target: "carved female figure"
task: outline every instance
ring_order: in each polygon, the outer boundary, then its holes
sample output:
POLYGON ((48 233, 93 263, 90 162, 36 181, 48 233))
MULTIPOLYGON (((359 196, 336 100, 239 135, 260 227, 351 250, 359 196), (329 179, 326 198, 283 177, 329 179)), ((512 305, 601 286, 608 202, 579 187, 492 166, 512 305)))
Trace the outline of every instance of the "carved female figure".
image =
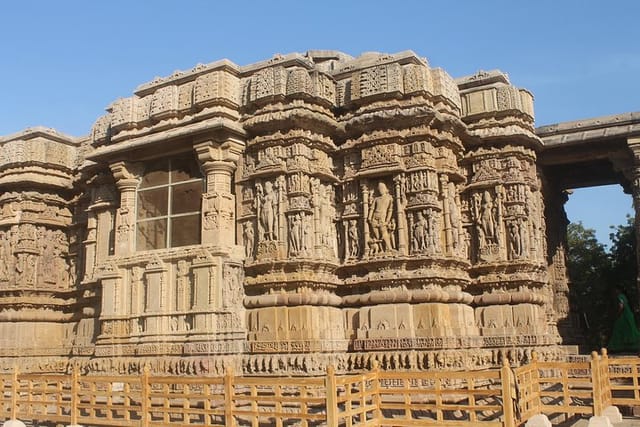
POLYGON ((359 244, 359 238, 358 233, 357 222, 354 218, 348 222, 348 235, 349 253, 349 257, 354 258, 358 256, 360 251, 359 244))
POLYGON ((522 242, 521 237, 520 228, 519 224, 514 222, 510 226, 509 234, 510 238, 510 249, 512 259, 519 258, 522 254, 522 242))
POLYGON ((254 230, 252 221, 248 221, 243 224, 243 243, 245 247, 245 254, 248 259, 252 259, 254 251, 254 230))
POLYGON ((426 221, 422 212, 416 212, 416 220, 413 226, 412 238, 413 248, 414 252, 418 252, 426 250, 426 234, 428 226, 427 221, 426 221))
POLYGON ((262 191, 262 186, 258 187, 257 195, 260 208, 260 217, 259 219, 264 233, 263 240, 276 240, 276 223, 277 207, 278 203, 277 196, 273 189, 273 185, 271 182, 267 181, 264 186, 264 194, 262 191))
POLYGON ((428 209, 426 213, 427 231, 427 240, 426 244, 428 249, 433 252, 437 252, 439 243, 439 235, 438 222, 436 214, 432 209, 428 209))
POLYGON ((300 213, 291 216, 290 233, 289 232, 290 255, 297 255, 301 252, 302 248, 302 222, 301 218, 300 213))
POLYGON ((496 243, 496 225, 494 213, 494 204, 492 200, 491 196, 488 191, 485 191, 483 195, 481 211, 480 216, 480 221, 483 233, 487 243, 496 243))
POLYGON ((371 228, 373 239, 372 252, 375 253, 388 251, 392 249, 389 231, 389 227, 392 216, 393 198, 389 193, 386 184, 379 182, 378 187, 379 195, 374 198, 369 212, 368 219, 371 228))

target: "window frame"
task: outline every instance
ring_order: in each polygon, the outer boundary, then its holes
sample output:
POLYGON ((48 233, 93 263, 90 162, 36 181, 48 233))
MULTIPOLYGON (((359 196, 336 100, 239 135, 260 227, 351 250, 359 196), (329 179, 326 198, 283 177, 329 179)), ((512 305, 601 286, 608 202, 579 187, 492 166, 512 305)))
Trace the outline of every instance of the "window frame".
POLYGON ((202 199, 205 189, 205 180, 197 160, 190 156, 178 156, 169 158, 149 160, 146 164, 151 165, 162 162, 163 166, 160 170, 166 173, 166 179, 163 183, 146 186, 141 188, 146 171, 142 175, 135 192, 135 213, 134 246, 136 252, 161 250, 198 245, 202 243, 202 199), (193 184, 199 182, 198 209, 193 211, 174 213, 174 194, 176 187, 193 184), (166 188, 166 193, 163 197, 166 214, 161 215, 140 217, 140 193, 166 188), (147 242, 145 249, 140 247, 139 225, 155 221, 164 221, 165 226, 163 247, 153 247, 147 242), (174 245, 172 233, 175 218, 196 217, 198 225, 195 234, 193 243, 174 245), (174 181, 173 172, 179 170, 173 166, 186 160, 196 167, 197 165, 198 176, 191 176, 187 179, 174 181))

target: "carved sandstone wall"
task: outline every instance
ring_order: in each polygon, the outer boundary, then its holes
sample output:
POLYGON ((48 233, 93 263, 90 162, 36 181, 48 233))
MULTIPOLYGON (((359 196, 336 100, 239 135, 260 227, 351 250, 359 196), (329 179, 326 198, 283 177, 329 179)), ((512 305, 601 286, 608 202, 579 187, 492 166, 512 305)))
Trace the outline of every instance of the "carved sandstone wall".
MULTIPOLYGON (((161 372, 200 374, 219 372, 227 365, 248 373, 315 373, 331 362, 343 371, 364 368, 376 358, 387 368, 474 368, 497 364, 503 357, 519 364, 535 349, 550 358, 561 353, 556 323, 566 315, 559 302, 567 292, 564 272, 548 254, 542 172, 536 160, 542 145, 533 128, 532 94, 512 86, 503 72, 483 72, 457 81, 409 51, 391 55, 369 53, 356 58, 334 51, 310 51, 306 55, 291 54, 241 68, 225 60, 143 84, 132 97, 116 100, 95 124, 89 139, 80 140, 45 135, 1 140, 4 151, 21 143, 22 160, 0 164, 1 205, 0 232, 6 236, 0 254, 9 260, 0 271, 2 294, 21 301, 47 289, 43 302, 1 308, 0 327, 15 334, 37 323, 53 335, 36 342, 34 349, 61 338, 57 358, 31 358, 34 369, 50 360, 64 366, 67 357, 74 357, 88 370, 131 372, 146 363, 161 372), (35 176, 39 186, 33 192, 23 189, 35 176), (34 309, 52 317, 27 315, 34 309)), ((23 349, 26 344, 6 332, 4 348, 23 349)))

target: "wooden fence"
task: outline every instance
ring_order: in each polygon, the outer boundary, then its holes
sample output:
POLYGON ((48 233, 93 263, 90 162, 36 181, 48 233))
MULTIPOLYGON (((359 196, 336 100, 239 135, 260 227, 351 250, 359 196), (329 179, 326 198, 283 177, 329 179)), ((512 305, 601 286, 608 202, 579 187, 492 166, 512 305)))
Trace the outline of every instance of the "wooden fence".
POLYGON ((606 407, 612 405, 640 405, 640 357, 609 358, 604 351, 583 362, 543 362, 534 357, 530 364, 513 369, 506 365, 499 369, 447 372, 413 372, 381 371, 377 366, 363 374, 337 375, 331 366, 324 377, 237 377, 229 370, 224 377, 195 377, 151 376, 148 370, 137 376, 79 376, 77 368, 69 375, 19 373, 0 375, 0 418, 79 425, 156 427, 163 426, 292 426, 409 426, 426 425, 512 427, 520 425, 535 414, 575 416, 601 415, 606 407))

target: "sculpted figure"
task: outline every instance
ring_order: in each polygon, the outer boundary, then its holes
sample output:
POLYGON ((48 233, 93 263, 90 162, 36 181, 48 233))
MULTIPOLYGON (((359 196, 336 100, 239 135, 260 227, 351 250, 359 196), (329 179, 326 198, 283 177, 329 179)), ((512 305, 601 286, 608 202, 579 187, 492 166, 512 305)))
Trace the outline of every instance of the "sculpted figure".
POLYGON ((264 185, 264 193, 261 185, 257 186, 257 193, 258 203, 260 210, 259 219, 262 232, 261 240, 276 240, 276 230, 278 203, 277 194, 274 192, 272 183, 267 181, 264 185))
POLYGON ((358 257, 360 250, 358 230, 357 225, 357 221, 354 219, 349 221, 348 226, 348 235, 349 253, 349 257, 354 258, 358 257))
POLYGON ((434 211, 430 209, 426 211, 427 233, 426 245, 429 250, 435 252, 438 250, 439 240, 439 234, 438 223, 436 215, 434 211))
POLYGON ((252 259, 254 252, 254 229, 252 221, 248 221, 243 224, 243 243, 245 247, 245 254, 248 259, 252 259))
POLYGON ((427 222, 422 212, 417 212, 415 222, 413 226, 412 235, 412 242, 414 251, 418 252, 426 250, 426 234, 428 227, 427 222))
POLYGON ((395 250, 396 249, 397 249, 395 236, 396 224, 395 219, 391 218, 388 228, 391 244, 391 248, 395 250))
POLYGON ((494 204, 492 200, 491 196, 488 191, 485 191, 482 197, 482 202, 480 216, 480 223, 484 236, 486 243, 497 243, 497 237, 496 232, 497 226, 494 214, 494 204))
POLYGON ((18 275, 18 284, 34 284, 34 278, 36 259, 33 254, 19 254, 17 263, 15 268, 18 275))
POLYGON ((386 252, 392 249, 391 240, 389 232, 392 217, 393 199, 389 193, 386 185, 380 181, 378 188, 379 195, 374 198, 367 218, 370 226, 373 239, 371 243, 371 247, 372 253, 386 252))
POLYGON ((312 217, 308 215, 304 215, 304 213, 301 214, 302 228, 303 228, 302 241, 303 251, 310 251, 313 246, 312 240, 313 236, 312 223, 312 217))
POLYGON ((49 237, 45 244, 43 249, 42 260, 42 276, 45 281, 51 281, 55 280, 55 270, 54 272, 55 263, 54 244, 49 237))
POLYGON ((511 258, 518 258, 523 255, 522 246, 522 242, 521 238, 520 227, 518 223, 512 223, 509 228, 510 246, 511 258))
POLYGON ((302 250, 302 246, 303 228, 302 221, 300 213, 291 216, 289 238, 290 250, 290 254, 295 256, 299 254, 302 250))

